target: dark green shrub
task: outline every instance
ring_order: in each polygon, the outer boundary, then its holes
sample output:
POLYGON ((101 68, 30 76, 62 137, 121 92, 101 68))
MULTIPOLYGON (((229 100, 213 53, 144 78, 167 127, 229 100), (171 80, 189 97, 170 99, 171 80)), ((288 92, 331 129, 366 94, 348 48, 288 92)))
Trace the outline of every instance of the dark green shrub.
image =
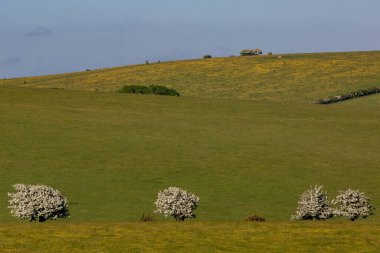
POLYGON ((166 86, 155 85, 151 85, 147 88, 151 91, 151 94, 158 95, 163 95, 176 96, 180 96, 179 91, 178 93, 175 89, 164 87, 166 86))
POLYGON ((143 214, 140 218, 139 221, 144 222, 150 222, 154 221, 154 220, 153 216, 149 215, 147 215, 143 214))
POLYGON ((272 52, 268 52, 269 57, 270 56, 274 54, 272 52))
POLYGON ((247 221, 253 222, 256 221, 261 222, 265 221, 265 218, 255 215, 253 215, 248 217, 244 220, 247 221))
POLYGON ((165 86, 156 85, 144 86, 140 86, 133 85, 129 86, 124 86, 120 89, 117 91, 120 93, 139 94, 148 94, 159 95, 176 96, 180 96, 180 93, 178 92, 174 89, 165 87, 165 86))
POLYGON ((210 55, 205 55, 204 54, 203 59, 209 59, 213 57, 210 55))
POLYGON ((259 55, 263 54, 262 50, 259 48, 255 48, 257 49, 245 49, 240 52, 241 57, 242 56, 246 56, 259 55))
POLYGON ((148 87, 144 86, 140 86, 133 85, 129 86, 124 86, 117 92, 121 93, 138 94, 152 94, 149 91, 148 87))

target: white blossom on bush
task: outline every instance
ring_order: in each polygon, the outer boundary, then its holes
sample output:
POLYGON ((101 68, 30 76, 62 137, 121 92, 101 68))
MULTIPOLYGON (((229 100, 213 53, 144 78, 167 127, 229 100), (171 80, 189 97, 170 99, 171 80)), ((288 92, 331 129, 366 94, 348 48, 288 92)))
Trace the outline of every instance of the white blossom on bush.
POLYGON ((157 210, 154 212, 163 214, 165 217, 172 216, 178 221, 182 221, 188 218, 195 218, 194 210, 197 208, 198 204, 200 198, 192 193, 188 193, 184 190, 180 188, 176 187, 170 187, 158 193, 158 197, 155 203, 157 210))
POLYGON ((366 218, 373 214, 374 207, 369 203, 369 199, 366 197, 364 193, 358 190, 348 189, 344 191, 340 191, 340 194, 331 202, 334 206, 334 215, 344 217, 349 219, 353 221, 359 218, 366 218))
POLYGON ((331 218, 333 214, 327 197, 327 193, 322 190, 323 186, 316 185, 314 188, 312 187, 301 195, 298 202, 298 207, 295 214, 290 219, 297 220, 319 220, 331 218))
POLYGON ((31 221, 38 221, 42 222, 50 219, 54 220, 60 218, 64 218, 69 216, 68 209, 68 203, 66 199, 59 191, 47 186, 43 185, 32 185, 17 184, 13 185, 16 191, 15 193, 8 193, 10 206, 8 207, 12 215, 21 219, 25 219, 31 221))

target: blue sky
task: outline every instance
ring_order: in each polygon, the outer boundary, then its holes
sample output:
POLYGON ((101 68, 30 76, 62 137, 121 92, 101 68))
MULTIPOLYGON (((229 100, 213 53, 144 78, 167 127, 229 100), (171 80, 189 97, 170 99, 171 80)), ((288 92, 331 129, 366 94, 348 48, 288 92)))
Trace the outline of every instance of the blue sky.
POLYGON ((247 0, 22 0, 0 0, 0 78, 48 74, 140 63, 147 61, 162 61, 201 57, 205 54, 216 56, 237 55, 241 49, 261 47, 264 52, 271 51, 275 53, 338 51, 380 50, 380 0, 267 0, 263 1, 247 0))

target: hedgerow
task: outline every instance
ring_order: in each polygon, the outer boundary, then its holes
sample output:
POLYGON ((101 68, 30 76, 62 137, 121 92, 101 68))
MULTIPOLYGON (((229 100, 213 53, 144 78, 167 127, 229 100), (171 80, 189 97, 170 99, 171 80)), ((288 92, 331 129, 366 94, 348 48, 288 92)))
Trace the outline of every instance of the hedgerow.
POLYGON ((317 103, 322 104, 329 104, 339 102, 345 100, 351 99, 359 97, 371 95, 373 94, 380 93, 380 88, 374 87, 373 88, 365 89, 360 90, 348 93, 349 94, 333 96, 321 99, 317 101, 317 103))

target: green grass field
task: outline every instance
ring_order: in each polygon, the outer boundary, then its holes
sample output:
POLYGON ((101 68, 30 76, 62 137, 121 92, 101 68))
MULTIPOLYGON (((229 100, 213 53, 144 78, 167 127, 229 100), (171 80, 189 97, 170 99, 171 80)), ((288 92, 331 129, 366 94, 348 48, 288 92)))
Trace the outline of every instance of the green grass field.
MULTIPOLYGON (((22 88, 1 88, 0 109, 1 131, 0 166, 2 182, 0 186, 0 192, 9 192, 13 183, 43 183, 60 189, 71 201, 72 221, 135 221, 144 213, 153 212, 157 191, 169 186, 177 185, 195 193, 201 197, 197 220, 206 221, 238 221, 253 213, 261 214, 270 220, 287 220, 295 209, 298 195, 310 185, 324 184, 330 194, 336 194, 338 190, 348 187, 360 188, 373 198, 375 205, 380 206, 380 193, 377 186, 380 182, 379 165, 380 121, 379 96, 375 95, 331 106, 251 101, 219 100, 98 93, 22 88)), ((13 220, 6 209, 7 195, 1 194, 0 220, 13 220)))
MULTIPOLYGON (((51 81, 46 87, 65 86, 65 90, 24 87, 14 83, 24 79, 5 80, 0 87, 0 251, 47 252, 53 247, 55 252, 84 250, 103 252, 220 252, 284 252, 375 252, 380 246, 380 219, 378 215, 356 222, 337 220, 325 222, 292 222, 288 220, 297 207, 298 196, 311 185, 324 184, 331 200, 341 190, 349 187, 362 190, 371 198, 374 206, 380 209, 380 155, 380 94, 329 105, 318 105, 309 102, 324 94, 375 86, 377 72, 369 70, 368 74, 351 78, 347 72, 345 80, 352 80, 351 85, 315 90, 312 82, 295 82, 291 89, 297 90, 297 96, 282 97, 280 89, 261 96, 257 93, 252 97, 247 96, 244 89, 235 90, 230 87, 231 100, 217 90, 214 96, 191 94, 191 86, 182 98, 145 95, 130 95, 105 92, 89 92, 84 80, 72 87, 62 81, 73 77, 51 81), (40 224, 16 221, 9 213, 6 193, 12 190, 11 184, 44 184, 57 188, 68 198, 71 218, 63 221, 40 224), (136 222, 142 214, 153 214, 157 191, 173 185, 187 189, 201 197, 196 219, 177 224, 172 220, 155 215, 156 222, 144 224, 136 222), (244 223, 243 219, 252 214, 265 216, 267 223, 244 223)), ((154 65, 139 66, 99 71, 112 77, 112 71, 139 68, 163 68, 176 63, 163 63, 154 65)), ((380 58, 380 52, 353 53, 351 58, 372 57, 374 66, 380 58)), ((289 60, 302 57, 333 57, 334 54, 320 55, 306 55, 284 56, 289 60)), ((249 58, 228 58, 228 61, 256 61, 249 58)), ((258 61, 273 61, 279 59, 262 57, 258 61)), ((72 74, 82 76, 95 74, 91 72, 72 74)), ((175 64, 190 64, 198 61, 183 61, 175 64)), ((228 62, 226 58, 211 60, 228 62)), ((36 82, 36 87, 42 87, 42 83, 36 82)), ((231 85, 232 78, 224 84, 231 85)))

